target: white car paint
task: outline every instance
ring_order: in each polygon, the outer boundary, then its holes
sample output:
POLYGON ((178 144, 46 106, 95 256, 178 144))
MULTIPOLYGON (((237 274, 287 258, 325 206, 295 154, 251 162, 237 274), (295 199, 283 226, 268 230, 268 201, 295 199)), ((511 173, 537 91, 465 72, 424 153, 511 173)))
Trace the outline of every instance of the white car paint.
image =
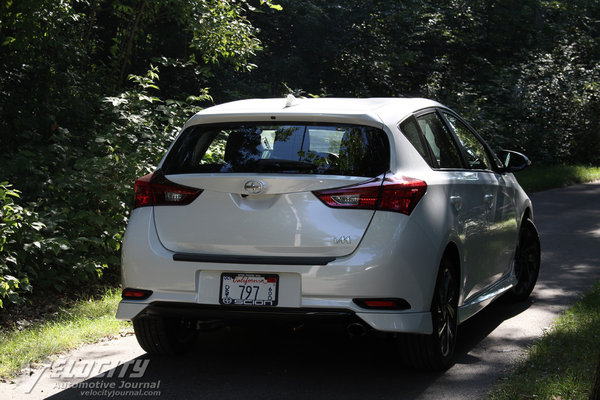
POLYGON ((299 99, 293 106, 285 107, 285 99, 262 99, 238 101, 209 108, 198 113, 186 123, 183 130, 196 125, 238 121, 300 121, 350 123, 382 128, 391 145, 390 170, 394 176, 416 178, 427 182, 427 191, 410 215, 383 211, 332 209, 325 206, 310 191, 349 185, 368 180, 364 177, 305 175, 286 176, 263 174, 196 174, 167 176, 170 181, 206 190, 188 206, 163 206, 138 208, 132 211, 122 249, 123 286, 151 290, 153 295, 143 300, 122 300, 116 318, 132 320, 154 302, 219 306, 220 275, 224 272, 276 273, 280 278, 280 298, 277 308, 337 309, 350 311, 376 330, 392 332, 432 333, 430 306, 440 261, 448 245, 456 246, 460 257, 459 322, 464 321, 515 284, 513 260, 522 217, 531 211, 531 202, 510 173, 473 170, 435 170, 428 165, 398 128, 400 122, 417 111, 429 108, 447 109, 439 103, 423 99, 322 99, 299 99), (281 254, 287 256, 332 256, 336 259, 325 265, 288 265, 173 261, 176 252, 255 256, 281 254), (409 310, 372 310, 359 307, 352 298, 403 298, 411 305, 409 310), (257 197, 242 197, 243 183, 253 179, 264 180, 266 190, 257 197), (338 244, 334 238, 349 237, 349 241, 338 244))

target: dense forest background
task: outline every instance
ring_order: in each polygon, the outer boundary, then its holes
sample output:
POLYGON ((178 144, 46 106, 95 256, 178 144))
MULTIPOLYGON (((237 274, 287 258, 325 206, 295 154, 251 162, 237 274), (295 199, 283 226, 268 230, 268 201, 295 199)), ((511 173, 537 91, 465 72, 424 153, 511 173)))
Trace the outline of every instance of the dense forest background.
POLYGON ((118 282, 120 245, 131 202, 133 181, 154 167, 184 121, 202 107, 240 98, 282 96, 290 92, 302 96, 416 96, 433 98, 459 111, 495 146, 521 150, 538 163, 600 164, 600 3, 596 0, 446 0, 435 1, 325 0, 1 0, 0 13, 0 255, 0 306, 23 301, 26 292, 65 291, 96 284, 118 282))

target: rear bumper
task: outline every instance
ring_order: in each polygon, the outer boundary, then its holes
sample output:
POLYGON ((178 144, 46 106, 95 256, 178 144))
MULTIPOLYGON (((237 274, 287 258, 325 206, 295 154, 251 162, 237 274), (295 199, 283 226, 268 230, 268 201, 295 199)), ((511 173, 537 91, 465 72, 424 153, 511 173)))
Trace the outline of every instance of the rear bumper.
POLYGON ((154 301, 149 303, 140 301, 122 300, 119 305, 116 318, 128 320, 145 316, 156 316, 186 318, 204 321, 212 321, 216 320, 231 323, 250 321, 268 321, 326 323, 341 323, 348 324, 356 322, 360 322, 378 331, 391 332, 406 332, 428 334, 432 333, 431 317, 430 313, 389 313, 361 312, 340 308, 299 308, 277 307, 269 308, 247 307, 226 307, 218 305, 210 305, 189 303, 154 301))
POLYGON ((201 319, 206 312, 220 319, 243 316, 279 318, 282 311, 305 317, 314 316, 319 309, 328 317, 333 312, 357 318, 377 330, 392 332, 432 333, 430 306, 440 255, 438 249, 431 249, 431 238, 427 237, 423 229, 405 216, 394 213, 375 213, 372 223, 376 228, 368 229, 357 249, 352 254, 322 263, 304 262, 280 264, 273 262, 240 263, 238 259, 193 259, 177 260, 178 256, 164 247, 157 236, 151 206, 133 210, 122 247, 122 278, 124 287, 151 290, 153 295, 145 300, 122 300, 116 318, 129 320, 159 308, 176 316, 178 308, 194 310, 201 319), (278 274, 279 278, 279 306, 255 311, 245 308, 236 313, 219 304, 220 278, 223 272, 238 273, 278 274), (411 307, 407 310, 374 310, 361 308, 353 302, 354 298, 398 298, 406 300, 411 307))

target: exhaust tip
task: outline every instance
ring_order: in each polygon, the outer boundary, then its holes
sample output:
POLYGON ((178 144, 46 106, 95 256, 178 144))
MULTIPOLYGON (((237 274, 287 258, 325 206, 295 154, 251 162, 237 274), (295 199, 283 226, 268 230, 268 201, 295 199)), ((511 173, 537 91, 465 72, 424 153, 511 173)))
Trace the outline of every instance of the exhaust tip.
POLYGON ((348 325, 346 329, 349 336, 352 337, 363 337, 367 334, 367 329, 363 324, 359 323, 353 323, 348 325))

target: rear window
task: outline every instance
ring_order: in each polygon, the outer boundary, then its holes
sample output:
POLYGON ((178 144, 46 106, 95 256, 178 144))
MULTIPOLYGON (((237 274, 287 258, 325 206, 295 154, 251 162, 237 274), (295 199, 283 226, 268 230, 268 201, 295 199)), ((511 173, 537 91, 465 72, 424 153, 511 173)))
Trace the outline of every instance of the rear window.
POLYGON ((180 136, 169 152, 162 167, 166 174, 205 173, 276 173, 341 175, 374 177, 389 170, 389 144, 386 134, 380 129, 365 126, 330 124, 239 124, 198 125, 187 128, 180 136))

